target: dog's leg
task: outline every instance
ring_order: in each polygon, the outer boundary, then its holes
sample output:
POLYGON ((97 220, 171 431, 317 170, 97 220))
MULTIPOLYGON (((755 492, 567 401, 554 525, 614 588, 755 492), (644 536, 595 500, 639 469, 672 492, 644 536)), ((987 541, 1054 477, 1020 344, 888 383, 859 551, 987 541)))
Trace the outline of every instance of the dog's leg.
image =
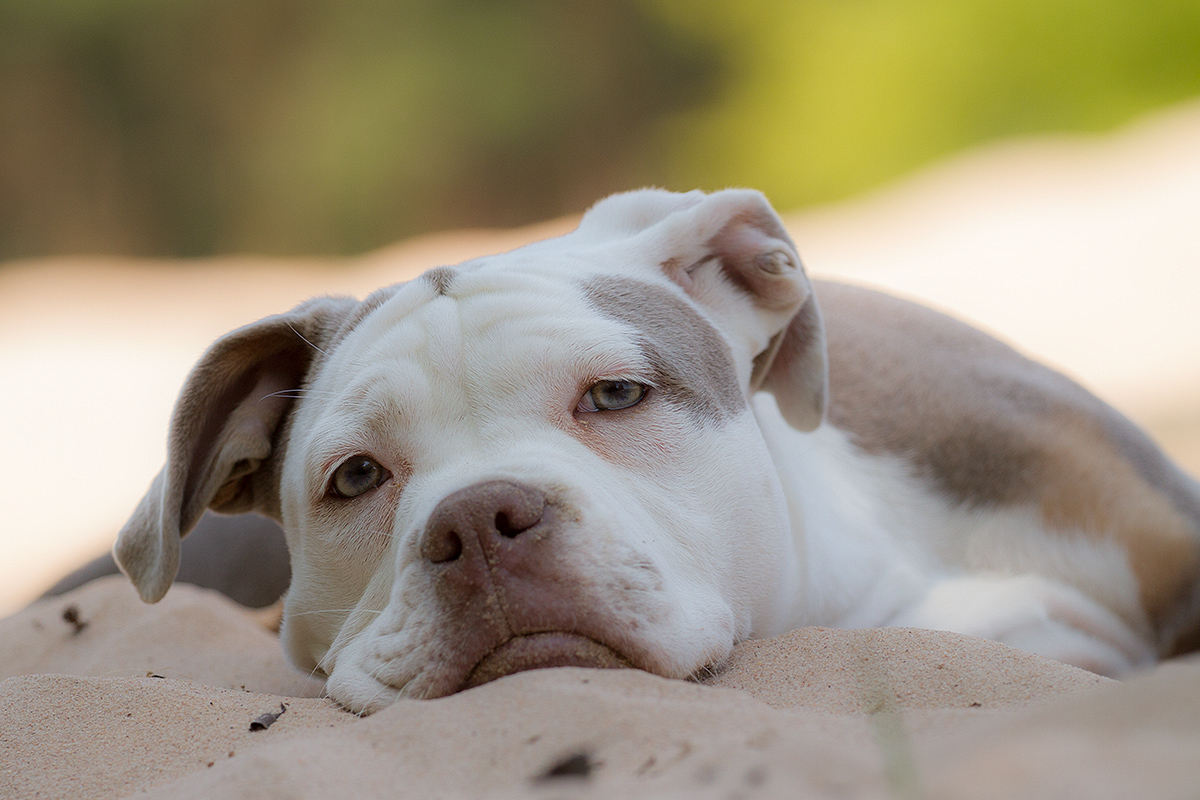
MULTIPOLYGON (((290 581, 290 561, 283 532, 274 521, 252 514, 230 516, 207 513, 182 544, 178 581, 216 590, 243 605, 255 608, 268 607, 277 602, 286 590, 290 581)), ((104 554, 66 576, 44 593, 42 597, 61 595, 97 578, 120 573, 110 553, 104 554)))
POLYGON ((1147 632, 1126 621, 1072 587, 1037 575, 1006 575, 992 574, 946 578, 937 582, 918 600, 889 621, 889 625, 947 630, 994 640, 1104 675, 1121 676, 1140 666, 1152 663, 1157 657, 1147 632))

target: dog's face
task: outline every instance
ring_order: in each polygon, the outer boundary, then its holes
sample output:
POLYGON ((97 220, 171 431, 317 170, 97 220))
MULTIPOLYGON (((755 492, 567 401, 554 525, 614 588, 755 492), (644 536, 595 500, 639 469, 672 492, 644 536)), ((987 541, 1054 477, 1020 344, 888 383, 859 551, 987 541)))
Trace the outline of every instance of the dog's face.
POLYGON ((292 555, 293 581, 285 603, 284 643, 296 665, 326 671, 329 695, 353 710, 374 710, 402 697, 439 697, 519 670, 549 666, 630 666, 680 678, 721 660, 736 641, 773 626, 795 593, 796 568, 787 508, 746 397, 759 385, 772 390, 793 424, 808 429, 821 422, 826 372, 819 314, 791 242, 761 196, 750 192, 679 195, 650 191, 612 197, 591 210, 575 233, 506 254, 437 270, 363 301, 320 300, 234 333, 214 346, 188 382, 175 415, 168 464, 117 543, 117 558, 148 600, 161 596, 174 573, 179 538, 206 506, 228 511, 254 508, 282 518, 292 555))

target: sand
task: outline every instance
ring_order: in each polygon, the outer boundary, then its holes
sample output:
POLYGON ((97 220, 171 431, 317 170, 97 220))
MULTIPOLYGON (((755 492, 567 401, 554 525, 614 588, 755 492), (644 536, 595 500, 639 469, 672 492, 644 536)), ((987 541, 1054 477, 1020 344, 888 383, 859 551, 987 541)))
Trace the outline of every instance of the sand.
POLYGON ((635 670, 552 669, 519 674, 433 701, 405 701, 362 719, 317 696, 320 683, 288 668, 262 614, 245 610, 212 592, 178 584, 158 606, 143 606, 122 578, 112 576, 0 621, 0 798, 406 797, 593 798, 1013 798, 1194 798, 1200 790, 1200 663, 1177 661, 1121 683, 984 640, 949 633, 909 629, 861 630, 806 629, 738 646, 728 667, 702 684, 668 680, 635 670), (284 709, 266 729, 251 730, 252 721, 284 709))

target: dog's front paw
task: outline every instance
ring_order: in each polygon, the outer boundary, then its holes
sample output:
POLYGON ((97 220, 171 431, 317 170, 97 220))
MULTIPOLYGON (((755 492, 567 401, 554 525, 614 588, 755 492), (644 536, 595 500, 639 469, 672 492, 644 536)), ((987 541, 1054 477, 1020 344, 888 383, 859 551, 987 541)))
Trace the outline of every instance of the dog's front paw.
POLYGON ((1036 575, 993 575, 946 578, 937 582, 915 603, 905 608, 888 623, 892 626, 947 630, 994 640, 1104 675, 1116 677, 1155 660, 1156 655, 1148 635, 1074 588, 1036 575))

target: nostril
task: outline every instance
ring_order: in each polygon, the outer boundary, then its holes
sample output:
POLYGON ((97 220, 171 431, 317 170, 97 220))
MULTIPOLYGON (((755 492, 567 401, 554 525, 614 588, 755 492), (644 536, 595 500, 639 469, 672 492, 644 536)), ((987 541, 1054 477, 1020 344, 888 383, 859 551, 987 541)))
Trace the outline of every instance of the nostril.
POLYGON ((433 563, 446 563, 458 559, 463 549, 462 541, 457 532, 452 529, 443 530, 437 537, 427 537, 425 541, 424 556, 433 563))
POLYGON ((514 538, 530 526, 523 527, 513 523, 506 511, 500 511, 495 516, 494 523, 496 530, 503 536, 507 538, 514 538))

